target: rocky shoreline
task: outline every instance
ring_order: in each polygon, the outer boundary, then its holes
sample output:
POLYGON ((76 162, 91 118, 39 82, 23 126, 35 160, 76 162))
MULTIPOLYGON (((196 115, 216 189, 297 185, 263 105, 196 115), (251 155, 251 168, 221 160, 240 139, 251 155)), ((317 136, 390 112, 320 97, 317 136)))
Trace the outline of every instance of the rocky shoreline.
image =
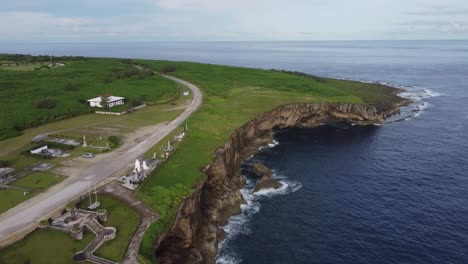
POLYGON ((156 255, 160 263, 215 263, 215 259, 218 252, 218 243, 224 239, 224 233, 220 227, 226 224, 229 217, 240 212, 240 206, 243 201, 240 191, 246 182, 240 171, 241 163, 248 157, 257 152, 259 147, 265 145, 273 140, 273 130, 289 127, 313 128, 327 123, 344 122, 362 125, 376 123, 382 123, 388 117, 399 113, 401 106, 408 105, 412 101, 400 98, 383 108, 370 105, 360 105, 344 103, 310 103, 292 104, 281 106, 269 112, 261 114, 234 132, 226 144, 216 150, 214 161, 202 170, 207 176, 206 180, 198 186, 198 190, 194 194, 183 201, 175 222, 171 229, 158 240, 156 255))

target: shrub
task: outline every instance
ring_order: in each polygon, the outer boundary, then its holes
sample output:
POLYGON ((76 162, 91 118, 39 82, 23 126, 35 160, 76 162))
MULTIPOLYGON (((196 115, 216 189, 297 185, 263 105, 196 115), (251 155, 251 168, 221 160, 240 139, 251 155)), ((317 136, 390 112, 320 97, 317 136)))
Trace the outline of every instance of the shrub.
POLYGON ((11 161, 7 160, 0 160, 0 168, 2 168, 7 167, 11 165, 11 161))
POLYGON ((135 98, 130 100, 132 107, 136 107, 141 105, 143 104, 143 100, 140 98, 135 98))
POLYGON ((46 109, 51 109, 55 108, 56 104, 56 101, 54 99, 48 98, 44 98, 46 99, 42 99, 37 102, 36 105, 37 108, 46 109))
POLYGON ((178 66, 174 65, 166 65, 162 67, 161 71, 162 73, 166 73, 175 72, 178 68, 178 66))
POLYGON ((119 145, 120 143, 120 138, 119 138, 116 136, 109 136, 108 138, 108 142, 109 142, 111 147, 113 148, 119 145))
POLYGON ((103 81, 105 84, 112 83, 113 79, 114 78, 110 75, 108 75, 104 77, 103 81))
POLYGON ((69 82, 68 82, 65 84, 63 89, 66 91, 75 91, 79 90, 79 87, 78 86, 73 84, 69 82))
POLYGON ((144 69, 143 75, 146 76, 152 76, 156 74, 151 70, 147 69, 145 71, 144 69))

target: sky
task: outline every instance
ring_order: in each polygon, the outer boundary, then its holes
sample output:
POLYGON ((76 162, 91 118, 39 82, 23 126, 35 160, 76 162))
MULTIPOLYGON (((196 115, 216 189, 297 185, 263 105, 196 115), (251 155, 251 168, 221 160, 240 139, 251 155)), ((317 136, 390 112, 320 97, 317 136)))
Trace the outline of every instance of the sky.
POLYGON ((468 39, 468 0, 280 0, 72 0, 0 0, 0 41, 19 42, 100 42, 119 41, 123 42, 140 41, 250 41, 315 40, 413 40, 436 39, 468 39))

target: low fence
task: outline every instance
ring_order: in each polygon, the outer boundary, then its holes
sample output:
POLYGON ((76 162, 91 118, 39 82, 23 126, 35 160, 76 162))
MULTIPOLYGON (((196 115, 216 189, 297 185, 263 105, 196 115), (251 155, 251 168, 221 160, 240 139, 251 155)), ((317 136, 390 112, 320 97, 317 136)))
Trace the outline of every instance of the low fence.
POLYGON ((143 108, 146 107, 146 104, 142 104, 142 105, 130 108, 130 109, 120 112, 101 111, 95 111, 96 114, 113 115, 118 115, 118 116, 126 114, 130 112, 138 110, 143 108))

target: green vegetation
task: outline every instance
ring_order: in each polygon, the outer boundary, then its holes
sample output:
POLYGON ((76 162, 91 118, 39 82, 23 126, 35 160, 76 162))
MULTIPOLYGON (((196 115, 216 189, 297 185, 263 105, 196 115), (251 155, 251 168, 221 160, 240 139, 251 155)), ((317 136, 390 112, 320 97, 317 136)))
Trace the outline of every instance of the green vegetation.
POLYGON ((52 263, 69 264, 73 264, 72 256, 76 253, 83 250, 95 237, 92 233, 86 231, 83 240, 77 241, 72 239, 69 234, 59 231, 38 229, 29 235, 23 240, 16 243, 4 249, 0 249, 0 263, 16 263, 21 264, 25 263, 36 264, 48 264, 52 263))
MULTIPOLYGON (((25 129, 49 122, 88 113, 95 110, 87 106, 86 100, 105 94, 111 94, 125 97, 129 102, 135 99, 139 99, 148 102, 164 103, 173 100, 179 96, 180 91, 175 83, 162 77, 154 75, 148 71, 138 69, 129 64, 116 59, 89 59, 68 61, 65 66, 52 68, 48 70, 34 71, 7 71, 0 67, 0 113, 0 140, 19 135, 25 129)), ((0 55, 0 59, 9 60, 11 55, 0 55)), ((25 56, 22 61, 32 60, 35 56, 29 57, 25 56)))
POLYGON ((63 180, 66 177, 51 174, 43 172, 34 172, 17 180, 11 184, 11 186, 21 188, 30 189, 34 189, 30 192, 24 190, 10 189, 0 189, 0 213, 4 212, 18 204, 30 198, 39 192, 47 189, 63 180))
MULTIPOLYGON (((129 242, 139 223, 139 216, 130 206, 111 196, 107 195, 102 195, 98 197, 101 204, 101 208, 106 209, 108 213, 108 220, 102 225, 115 227, 117 230, 117 236, 114 240, 107 242, 95 252, 95 255, 101 257, 117 262, 121 262, 122 261, 129 242)), ((82 208, 88 206, 87 202, 83 202, 82 208)))
POLYGON ((110 144, 111 148, 114 148, 118 146, 121 142, 120 138, 116 136, 110 136, 108 137, 108 141, 110 144))
POLYGON ((195 185, 206 177, 200 169, 212 160, 215 148, 226 142, 229 137, 235 130, 260 113, 271 110, 277 106, 288 103, 299 102, 346 102, 360 104, 366 103, 379 106, 393 96, 393 89, 379 85, 304 76, 283 72, 222 66, 193 63, 175 63, 164 61, 147 61, 142 60, 138 62, 159 71, 170 72, 170 74, 196 84, 201 88, 204 95, 202 107, 189 118, 188 122, 190 126, 188 135, 180 147, 165 164, 156 171, 139 191, 137 196, 161 213, 161 220, 152 225, 145 236, 140 252, 148 261, 154 261, 153 245, 156 238, 172 224, 181 200, 190 193, 195 185))
POLYGON ((64 179, 65 178, 64 176, 49 174, 51 173, 39 172, 34 172, 20 179, 19 179, 12 183, 12 186, 17 187, 31 189, 40 190, 44 190, 58 183, 64 179))
MULTIPOLYGON (((0 249, 0 263, 29 263, 33 264, 66 263, 73 263, 72 256, 76 253, 83 250, 96 236, 87 230, 82 241, 76 241, 71 238, 69 234, 58 231, 37 229, 23 240, 16 243, 4 249, 0 249)), ((128 244, 139 222, 139 216, 131 207, 121 202, 117 199, 111 196, 104 195, 99 197, 101 204, 101 208, 107 209, 108 215, 108 219, 103 225, 116 227, 117 231, 117 238, 106 243, 94 254, 114 261, 122 261, 128 244)), ((86 207, 86 202, 83 202, 81 207, 86 207)))
POLYGON ((0 189, 0 213, 2 213, 8 210, 18 204, 30 198, 33 194, 31 193, 27 195, 25 195, 24 191, 20 190, 12 189, 0 189))
MULTIPOLYGON (((189 129, 188 134, 169 158, 138 190, 137 196, 161 214, 161 219, 150 227, 144 238, 140 253, 145 261, 154 262, 154 242, 173 222, 181 201, 194 191, 194 186, 204 179, 201 169, 212 160, 216 148, 224 143, 235 130, 260 113, 271 110, 279 105, 302 102, 345 102, 359 104, 371 104, 382 109, 394 100, 394 89, 380 85, 322 78, 298 73, 222 66, 193 63, 138 60, 139 64, 155 70, 173 75, 198 85, 204 94, 203 105, 188 119, 189 129)), ((183 111, 170 105, 155 105, 164 102, 183 103, 184 98, 179 97, 182 87, 143 68, 138 69, 130 65, 128 60, 104 59, 71 60, 65 67, 58 67, 43 71, 17 72, 0 70, 0 111, 6 114, 0 116, 0 138, 14 137, 23 131, 24 135, 0 141, 0 156, 15 168, 36 162, 35 158, 24 156, 18 158, 18 153, 28 149, 27 143, 34 135, 52 131, 64 137, 80 138, 85 134, 90 142, 97 142, 97 134, 111 141, 111 137, 132 131, 145 125, 151 125, 170 120, 183 111), (134 113, 122 116, 86 115, 56 122, 51 121, 89 112, 90 108, 85 105, 86 99, 109 93, 126 97, 130 106, 142 101, 149 106, 134 113), (23 130, 44 123, 48 123, 40 127, 23 130), (41 101, 53 98, 54 103, 41 101)), ((109 221, 106 225, 117 226, 119 238, 98 250, 97 255, 118 261, 122 258, 127 244, 139 219, 132 210, 117 201, 113 202, 106 201, 111 205, 102 204, 109 211, 109 221), (113 218, 114 214, 122 217, 113 218)), ((80 147, 72 150, 72 157, 86 151, 80 147)), ((150 150, 145 156, 151 156, 155 150, 158 154, 161 143, 150 150)), ((162 142, 180 132, 181 127, 162 142)), ((46 162, 58 162, 54 159, 46 162)))
POLYGON ((0 168, 4 168, 9 166, 11 165, 11 161, 7 160, 0 160, 0 168))

